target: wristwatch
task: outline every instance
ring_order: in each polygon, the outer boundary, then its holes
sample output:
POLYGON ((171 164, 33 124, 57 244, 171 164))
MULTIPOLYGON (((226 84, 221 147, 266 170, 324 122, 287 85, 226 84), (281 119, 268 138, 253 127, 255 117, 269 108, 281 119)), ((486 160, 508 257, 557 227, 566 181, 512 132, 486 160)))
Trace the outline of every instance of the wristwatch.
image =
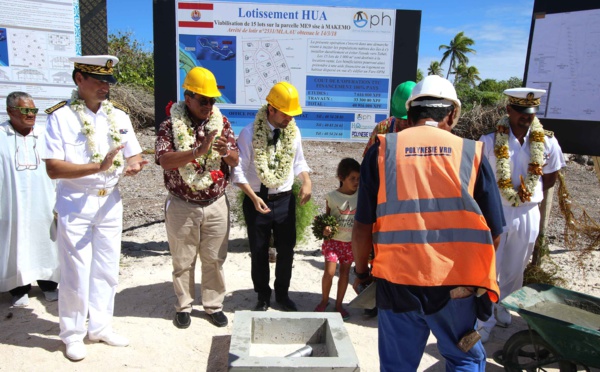
POLYGON ((358 273, 356 270, 356 265, 354 268, 354 273, 356 277, 360 280, 363 280, 368 278, 371 276, 370 269, 366 270, 368 271, 363 273, 358 273))

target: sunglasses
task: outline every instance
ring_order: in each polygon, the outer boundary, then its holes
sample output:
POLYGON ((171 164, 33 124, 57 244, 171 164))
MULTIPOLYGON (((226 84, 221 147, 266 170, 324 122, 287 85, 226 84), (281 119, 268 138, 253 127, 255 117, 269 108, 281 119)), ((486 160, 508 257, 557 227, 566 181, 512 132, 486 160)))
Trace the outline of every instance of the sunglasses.
POLYGON ((212 106, 216 103, 216 99, 214 98, 201 97, 198 99, 196 99, 200 106, 204 106, 208 105, 212 106))
POLYGON ((24 107, 13 106, 12 109, 16 109, 19 110, 22 115, 37 114, 39 110, 38 108, 34 108, 24 107))

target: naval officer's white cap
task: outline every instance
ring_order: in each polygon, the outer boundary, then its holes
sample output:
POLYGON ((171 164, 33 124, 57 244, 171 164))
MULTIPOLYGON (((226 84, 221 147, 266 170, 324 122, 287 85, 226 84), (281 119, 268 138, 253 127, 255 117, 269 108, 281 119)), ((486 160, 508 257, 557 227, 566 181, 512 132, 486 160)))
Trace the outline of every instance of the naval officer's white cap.
POLYGON ((540 89, 530 88, 524 87, 522 88, 513 88, 504 90, 504 94, 508 95, 509 103, 512 108, 521 113, 530 114, 535 114, 540 103, 540 99, 542 95, 546 93, 546 90, 540 89))
POLYGON ((86 56, 78 56, 69 58, 70 62, 74 62, 74 70, 86 73, 98 80, 105 81, 112 84, 116 83, 116 80, 113 75, 113 67, 120 61, 117 57, 109 55, 90 55, 86 56))

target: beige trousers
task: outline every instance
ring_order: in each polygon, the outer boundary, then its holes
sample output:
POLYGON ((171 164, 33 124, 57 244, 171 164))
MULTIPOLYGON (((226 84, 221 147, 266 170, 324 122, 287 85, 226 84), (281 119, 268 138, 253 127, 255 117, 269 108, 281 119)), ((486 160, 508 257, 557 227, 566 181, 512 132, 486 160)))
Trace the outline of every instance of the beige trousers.
POLYGON ((229 234, 229 204, 225 194, 211 205, 204 207, 187 202, 170 194, 165 202, 165 222, 170 250, 172 256, 173 268, 172 278, 177 300, 175 307, 177 312, 191 312, 193 302, 195 298, 195 267, 198 254, 201 264, 201 282, 202 304, 206 313, 211 314, 222 310, 222 305, 226 292, 224 274, 222 266, 226 260, 229 234))

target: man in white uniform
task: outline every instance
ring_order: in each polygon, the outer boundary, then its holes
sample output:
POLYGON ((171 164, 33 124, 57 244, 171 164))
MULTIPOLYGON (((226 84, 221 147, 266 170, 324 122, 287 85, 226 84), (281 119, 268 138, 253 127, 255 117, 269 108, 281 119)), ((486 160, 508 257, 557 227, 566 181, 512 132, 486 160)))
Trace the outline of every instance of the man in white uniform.
POLYGON ((35 125, 37 109, 31 96, 23 92, 12 92, 7 96, 6 103, 9 120, 0 125, 0 292, 10 291, 12 297, 12 305, 16 307, 28 306, 29 300, 28 294, 31 288, 31 283, 36 280, 47 301, 56 301, 58 297, 59 263, 56 243, 50 239, 50 228, 53 220, 52 211, 55 201, 55 189, 53 181, 46 174, 45 164, 40 161, 39 151, 44 148, 44 128, 35 125))
POLYGON ((86 334, 86 319, 89 315, 87 331, 90 342, 102 341, 113 346, 127 346, 130 341, 112 331, 111 322, 118 279, 122 226, 122 204, 118 186, 121 175, 135 175, 148 163, 141 158, 141 148, 134 134, 131 122, 126 112, 108 99, 109 83, 115 83, 112 67, 118 63, 117 57, 105 56, 82 56, 69 59, 74 63, 73 79, 77 87, 70 100, 61 102, 48 110, 45 162, 48 175, 53 179, 58 179, 56 210, 58 217, 58 240, 61 275, 59 300, 60 338, 66 345, 66 356, 72 360, 81 360, 87 355, 83 340, 86 334))
MULTIPOLYGON (((504 93, 508 96, 507 115, 500 120, 494 132, 484 135, 480 139, 484 144, 484 153, 492 166, 500 192, 506 223, 496 254, 496 264, 501 300, 523 286, 523 273, 532 255, 540 224, 540 212, 538 204, 543 200, 543 191, 552 187, 555 183, 560 169, 565 166, 564 158, 560 147, 552 132, 544 130, 535 114, 545 90, 526 88, 505 89, 504 93)), ((482 341, 486 342, 494 325, 506 327, 511 323, 510 313, 502 306, 496 304, 496 314, 491 316, 488 321, 479 323, 482 341)))

